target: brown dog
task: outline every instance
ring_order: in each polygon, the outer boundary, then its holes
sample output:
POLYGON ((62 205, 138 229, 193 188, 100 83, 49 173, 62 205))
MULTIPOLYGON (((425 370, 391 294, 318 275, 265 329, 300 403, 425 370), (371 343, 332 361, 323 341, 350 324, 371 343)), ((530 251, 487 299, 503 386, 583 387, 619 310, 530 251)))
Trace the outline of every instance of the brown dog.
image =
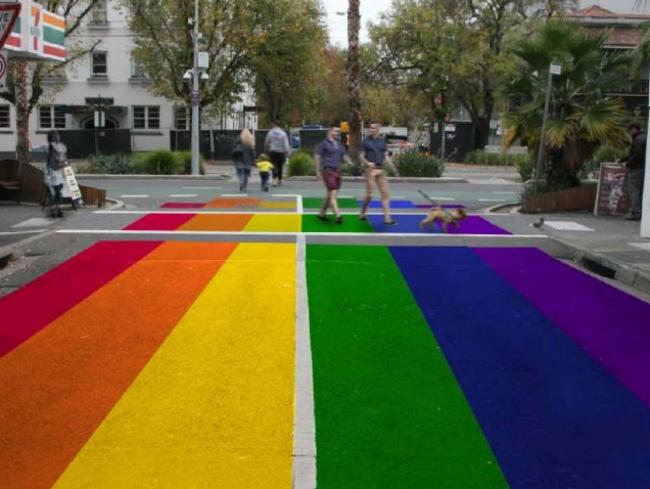
POLYGON ((429 212, 427 216, 420 224, 420 229, 433 228, 438 222, 445 233, 450 225, 454 226, 458 229, 459 223, 467 217, 467 212, 463 209, 456 209, 448 211, 439 206, 437 207, 433 207, 429 212))

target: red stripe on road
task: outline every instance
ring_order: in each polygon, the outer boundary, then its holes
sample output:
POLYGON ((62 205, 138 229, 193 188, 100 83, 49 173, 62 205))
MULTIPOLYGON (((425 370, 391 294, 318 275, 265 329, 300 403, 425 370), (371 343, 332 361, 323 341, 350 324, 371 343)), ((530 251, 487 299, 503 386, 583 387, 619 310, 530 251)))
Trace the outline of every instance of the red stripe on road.
POLYGON ((139 242, 135 243, 113 242, 103 242, 95 245, 68 261, 52 270, 26 286, 0 300, 0 358, 37 333, 78 303, 89 296, 155 249, 161 243, 155 242, 139 242))
POLYGON ((124 228, 125 230, 138 231, 172 231, 176 230, 182 226, 195 216, 197 214, 181 213, 177 213, 175 214, 149 214, 124 228))

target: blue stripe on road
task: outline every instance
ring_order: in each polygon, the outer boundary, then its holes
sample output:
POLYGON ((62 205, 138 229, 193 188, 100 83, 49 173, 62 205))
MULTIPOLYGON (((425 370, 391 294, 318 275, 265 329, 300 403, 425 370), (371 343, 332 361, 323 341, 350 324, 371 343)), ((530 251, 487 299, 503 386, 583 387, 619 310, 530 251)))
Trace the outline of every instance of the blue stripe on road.
POLYGON ((490 268, 469 248, 408 248, 390 249, 428 321, 479 421, 512 489, 646 489, 650 487, 650 410, 584 352, 510 285, 490 268))

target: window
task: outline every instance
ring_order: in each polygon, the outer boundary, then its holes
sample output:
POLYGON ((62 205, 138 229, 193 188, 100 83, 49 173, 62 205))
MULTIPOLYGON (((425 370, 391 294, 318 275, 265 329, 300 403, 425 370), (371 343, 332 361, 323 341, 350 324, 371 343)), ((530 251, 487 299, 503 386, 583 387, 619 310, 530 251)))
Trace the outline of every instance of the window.
POLYGON ((0 128, 2 128, 6 129, 11 127, 10 114, 10 106, 8 105, 0 105, 0 128))
POLYGON ((45 106, 40 106, 39 113, 39 125, 41 129, 66 129, 66 118, 64 108, 63 106, 51 106, 47 105, 45 106))
POLYGON ((189 130, 189 112, 187 107, 175 107, 175 114, 174 127, 176 130, 185 131, 189 130))
POLYGON ((91 76, 96 77, 106 78, 108 73, 107 68, 107 53, 104 51, 93 51, 92 55, 92 59, 91 76))
POLYGON ((107 12, 107 5, 106 0, 97 0, 93 6, 91 12, 91 16, 90 23, 96 25, 104 25, 108 23, 107 12))
POLYGON ((133 106, 133 129, 160 129, 160 107, 156 106, 133 106))
POLYGON ((146 77, 142 64, 137 61, 133 56, 131 59, 131 78, 134 79, 145 79, 146 77))

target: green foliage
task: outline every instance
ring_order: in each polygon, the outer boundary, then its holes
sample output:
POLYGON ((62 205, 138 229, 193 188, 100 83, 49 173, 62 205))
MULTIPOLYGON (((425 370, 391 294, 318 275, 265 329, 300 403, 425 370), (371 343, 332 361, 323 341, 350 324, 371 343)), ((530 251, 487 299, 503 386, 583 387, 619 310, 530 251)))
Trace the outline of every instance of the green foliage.
POLYGON ((605 145, 598 148, 595 152, 591 160, 590 160, 583 165, 581 172, 581 178, 586 179, 594 177, 595 173, 599 172, 602 163, 613 163, 624 157, 628 154, 628 150, 623 148, 607 145, 605 145))
MULTIPOLYGON (((190 175, 192 172, 192 155, 190 151, 177 151, 173 153, 176 159, 177 163, 177 169, 178 173, 190 175)), ((201 155, 200 160, 200 175, 206 175, 205 160, 201 155)))
POLYGON ((522 41, 514 51, 519 58, 521 66, 517 73, 504 87, 504 92, 510 100, 511 111, 506 115, 506 144, 510 145, 520 139, 526 141, 530 149, 536 152, 541 140, 541 130, 545 99, 548 68, 553 59, 562 63, 562 74, 554 78, 553 95, 546 135, 547 182, 552 186, 573 185, 579 184, 578 174, 584 162, 590 160, 596 148, 602 144, 619 145, 626 139, 626 115, 621 101, 606 96, 614 91, 620 83, 621 74, 627 70, 627 58, 603 49, 607 39, 607 32, 593 36, 565 21, 553 20, 544 25, 535 37, 522 41))
POLYGON ((134 166, 137 172, 142 174, 165 175, 171 175, 178 174, 179 167, 176 159, 171 151, 159 150, 159 151, 140 153, 134 158, 134 166))
POLYGON ((290 177, 299 176, 309 176, 316 175, 315 163, 313 157, 307 152, 300 151, 293 154, 289 160, 288 165, 288 173, 290 177))
POLYGON ((344 163, 341 167, 341 176, 356 177, 363 176, 364 174, 363 170, 361 165, 344 163))
POLYGON ((522 155, 515 160, 515 165, 520 176, 523 182, 527 182, 533 178, 534 168, 535 162, 534 158, 531 158, 526 155, 522 155))
POLYGON ((442 160, 423 154, 416 150, 412 150, 398 156, 395 161, 400 176, 405 177, 432 177, 436 178, 441 177, 444 171, 444 163, 442 160))
POLYGON ((99 174, 131 174, 135 172, 128 155, 99 155, 92 159, 86 167, 82 170, 84 173, 99 174))

